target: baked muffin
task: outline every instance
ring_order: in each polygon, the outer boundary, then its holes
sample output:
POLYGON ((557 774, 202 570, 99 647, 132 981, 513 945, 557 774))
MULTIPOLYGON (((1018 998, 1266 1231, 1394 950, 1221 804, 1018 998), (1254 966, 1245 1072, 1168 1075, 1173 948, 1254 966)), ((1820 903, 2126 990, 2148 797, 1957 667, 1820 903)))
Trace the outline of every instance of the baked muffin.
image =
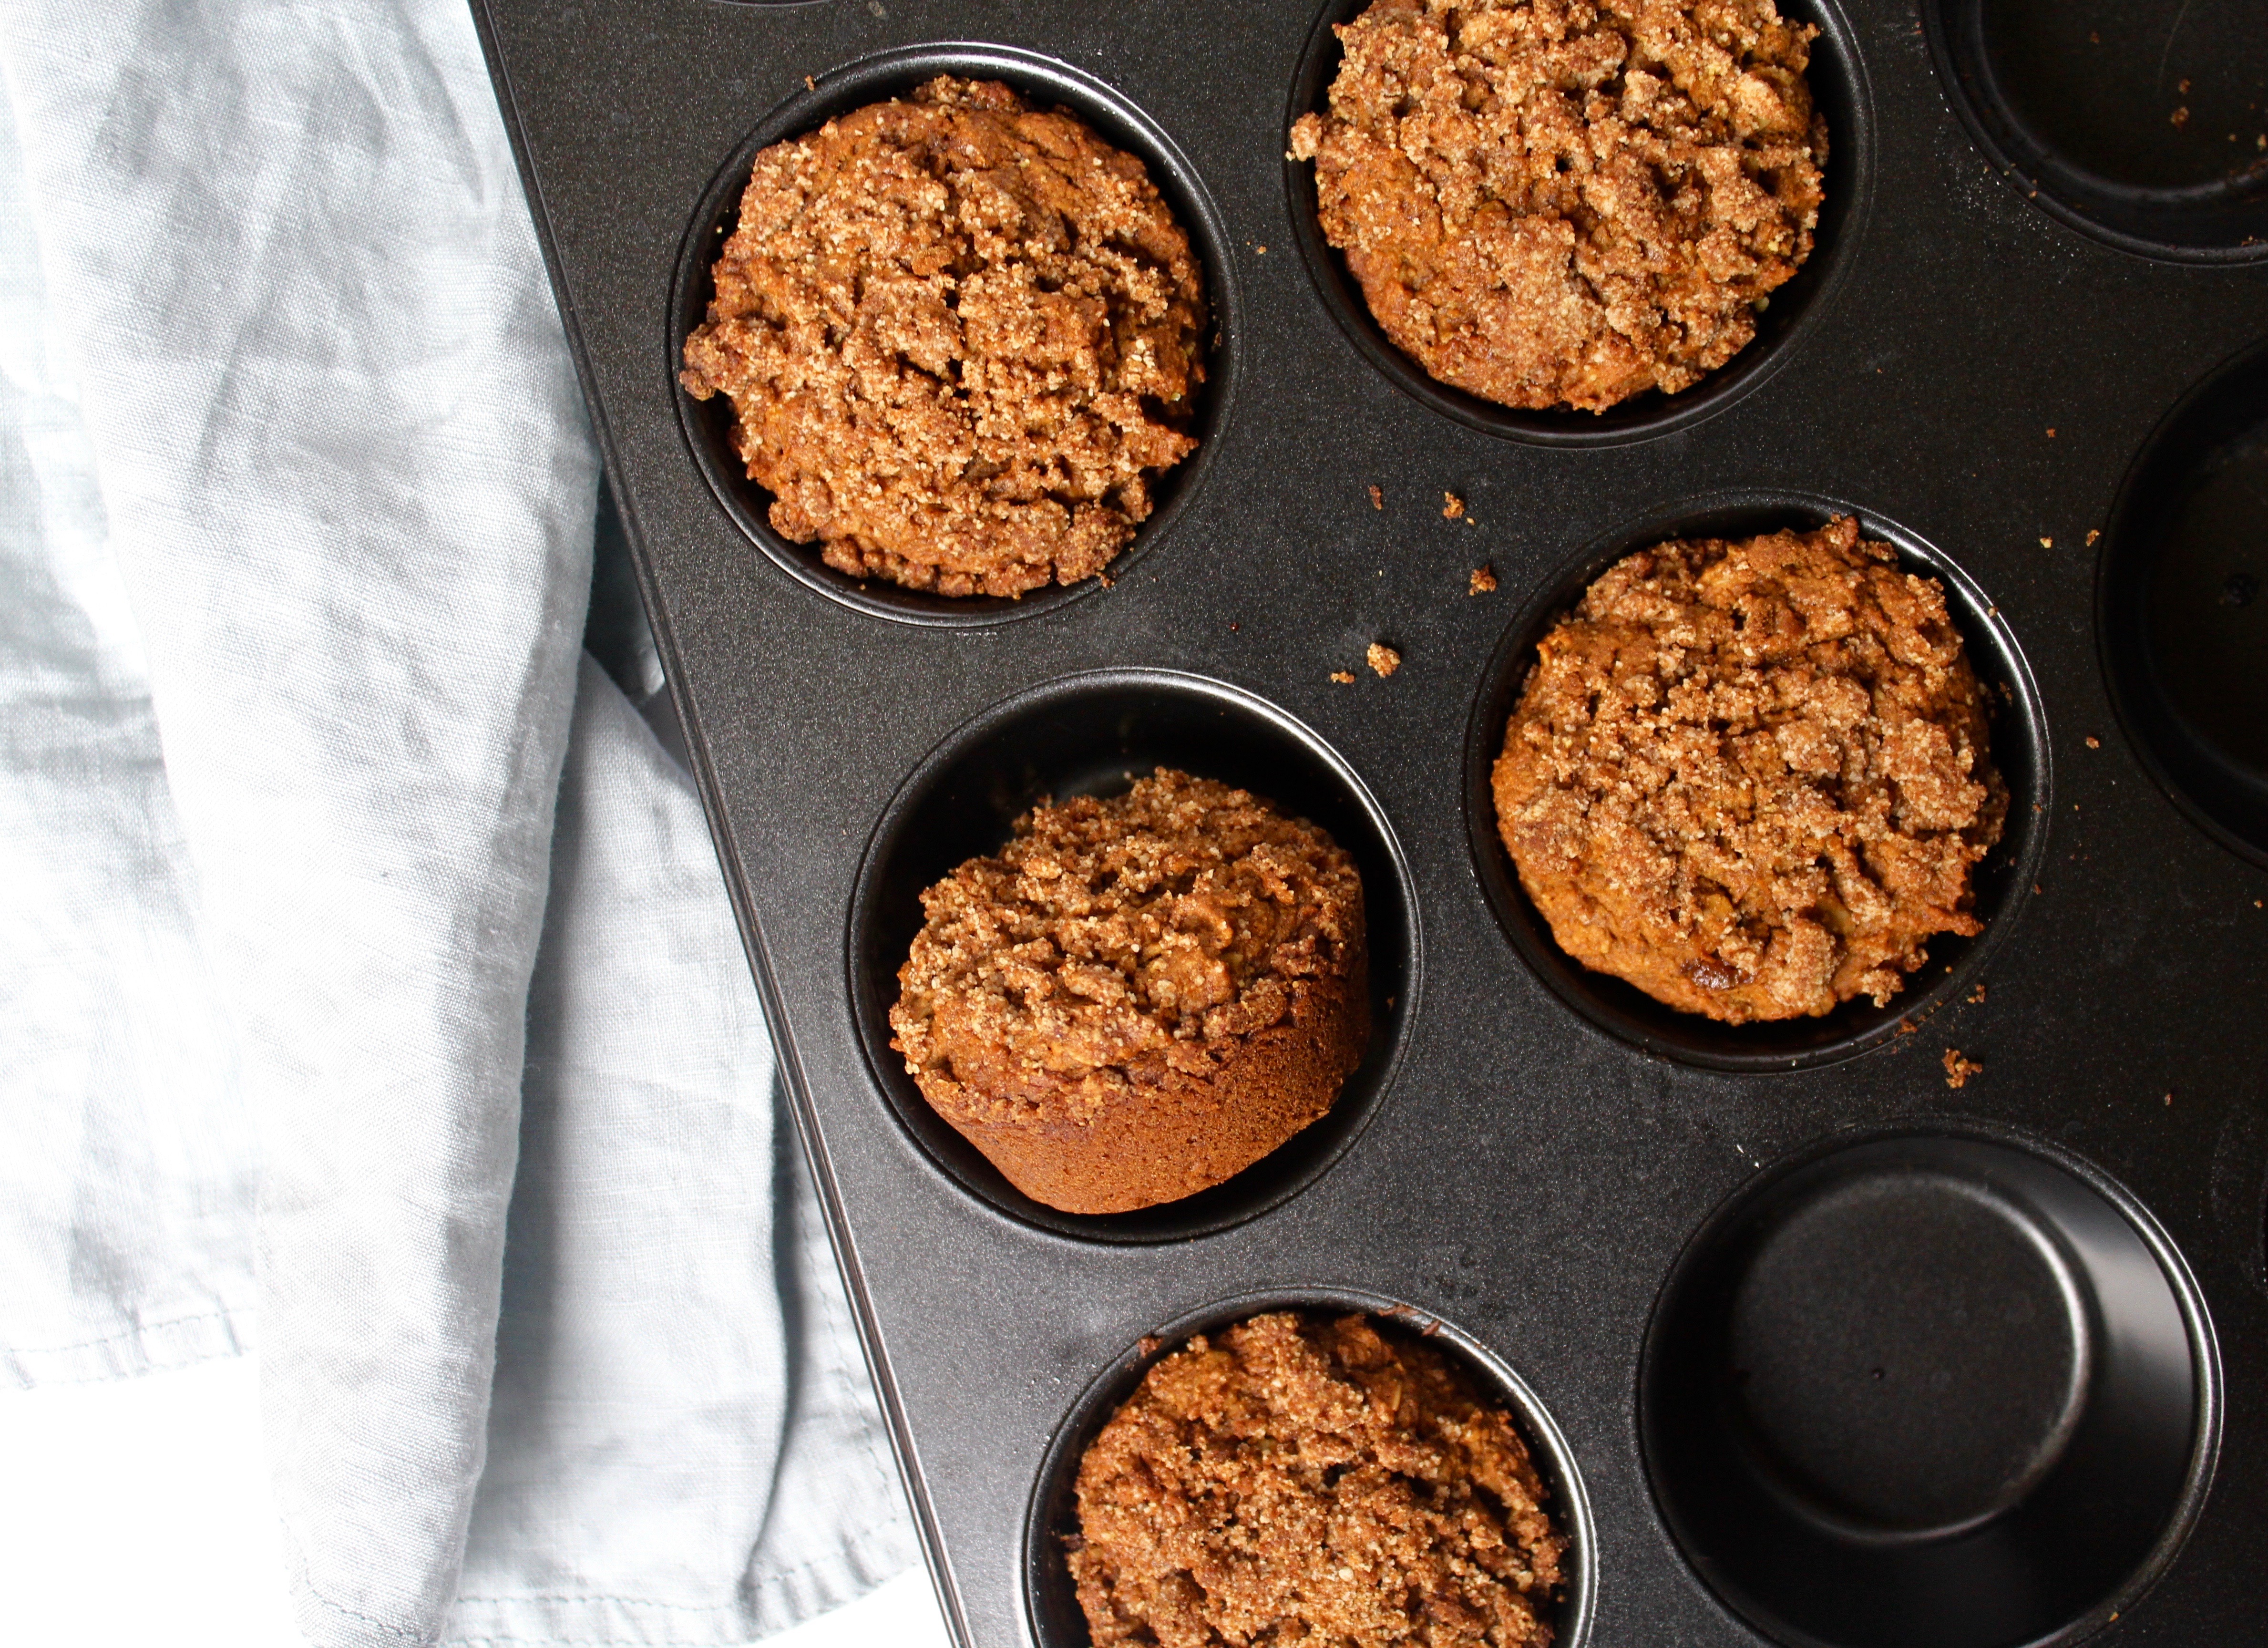
POLYGON ((1302 115, 1290 134, 1293 157, 1314 159, 1321 222, 1387 336, 1438 381, 1511 408, 1606 410, 1650 388, 1675 394, 1727 362, 1755 337, 1756 312, 1812 252, 1829 141, 1805 78, 1815 28, 1783 22, 1770 0, 1379 0, 1338 33, 1345 54, 1325 111, 1302 115))
POLYGON ((1543 1508, 1547 1495, 1508 1412, 1479 1398, 1463 1371, 1434 1346, 1399 1334, 1388 1339, 1361 1315, 1328 1319, 1278 1312, 1255 1317, 1215 1336, 1199 1335, 1157 1363, 1086 1451, 1076 1481, 1080 1530, 1067 1559, 1095 1648, 1128 1644, 1292 1644, 1548 1648, 1565 1542, 1543 1508))
POLYGON ((1119 796, 1041 805, 1019 819, 999 855, 969 860, 921 895, 925 920, 900 972, 901 998, 889 1012, 894 1040, 925 1099, 1026 1194, 1055 1208, 1087 1215, 1123 1212, 1185 1197, 1233 1176, 1324 1114, 1363 1056, 1370 1033, 1363 897, 1356 864, 1324 831, 1240 789, 1162 767, 1119 796))
POLYGON ((1152 512, 1152 482, 1189 454, 1206 312, 1200 270, 1188 240, 1138 159, 1105 143, 1069 113, 1031 110, 1004 85, 939 77, 907 99, 867 107, 757 154, 735 227, 718 255, 706 320, 684 342, 682 384, 697 399, 724 393, 733 405, 733 442, 751 479, 771 493, 770 523, 789 540, 818 543, 829 567, 951 596, 1005 595, 1100 574, 1152 512))
POLYGON ((1543 638, 1492 773, 1498 828, 1525 888, 1565 952, 1588 968, 1621 977, 1668 1006, 1731 1024, 1822 1015, 1861 994, 1883 1006, 1925 962, 1933 934, 1977 935, 1970 871, 2002 836, 2008 794, 1991 759, 1985 701, 1936 580, 1902 571, 1889 545, 1863 540, 1847 516, 1815 531, 1666 543, 1624 558, 1589 588, 1572 615, 1543 638))

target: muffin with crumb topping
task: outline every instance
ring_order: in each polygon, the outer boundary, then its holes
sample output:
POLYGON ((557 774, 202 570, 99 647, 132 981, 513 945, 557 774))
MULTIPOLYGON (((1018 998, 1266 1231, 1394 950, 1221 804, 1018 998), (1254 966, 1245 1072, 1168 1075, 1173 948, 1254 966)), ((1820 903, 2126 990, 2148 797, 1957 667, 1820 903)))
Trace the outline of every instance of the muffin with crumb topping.
POLYGON ((1370 1028, 1362 885, 1353 859, 1323 831, 1239 788, 1162 767, 1121 795, 1041 805, 1019 819, 999 854, 968 861, 921 895, 925 920, 900 972, 893 1041, 926 1100, 1028 1197, 1069 1213, 1114 1214, 1184 1198, 1235 1175, 1327 1112, 1366 1051, 1370 1028))

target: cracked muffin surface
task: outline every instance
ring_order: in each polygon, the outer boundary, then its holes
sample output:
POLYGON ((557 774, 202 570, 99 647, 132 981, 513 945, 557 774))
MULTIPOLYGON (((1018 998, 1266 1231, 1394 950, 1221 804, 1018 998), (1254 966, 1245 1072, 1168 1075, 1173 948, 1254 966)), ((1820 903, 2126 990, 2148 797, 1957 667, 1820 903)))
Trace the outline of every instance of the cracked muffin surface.
POLYGON ((770 522, 789 540, 820 543, 825 563, 841 572, 953 596, 1006 595, 1101 574, 1152 511, 1152 484, 1189 454, 1206 318, 1202 274, 1189 241, 1138 159, 1110 145, 1070 114, 1031 109, 1005 85, 939 77, 906 99, 868 106, 757 154, 734 229, 719 250, 706 319, 683 343, 681 382, 697 400, 725 394, 733 407, 732 441, 751 479, 773 495, 770 522))
POLYGON ((1543 639, 1492 772, 1498 826, 1524 887, 1564 951, 1587 968, 1619 976, 1668 1006, 1731 1024, 1822 1015, 1860 994, 1882 1006, 1926 960, 1930 935, 1978 934, 1970 872, 2002 836, 2008 792, 1990 756, 1987 706, 1937 580, 1901 570, 1889 545, 1866 541, 1847 516, 1814 531, 1666 543, 1624 558, 1590 587, 1572 615, 1543 639))
POLYGON ((1390 1339, 1359 1314, 1331 1319, 1282 1311, 1256 1316, 1214 1335, 1198 1335, 1157 1363, 1086 1450, 1076 1481, 1079 1527, 1067 1559, 1094 1646, 1373 1648, 1378 1644, 1548 1648, 1566 1543, 1543 1507, 1547 1494, 1507 1409, 1481 1398, 1462 1369, 1432 1344, 1398 1333, 1390 1339))
POLYGON ((1354 860, 1323 831, 1232 786, 1161 767, 1118 796, 1043 804, 1020 817, 999 854, 969 860, 921 894, 924 921, 900 972, 900 997, 889 1014, 896 1047, 925 1099, 1030 1196, 1068 1211, 1121 1211, 1193 1194, 1238 1171, 1326 1112, 1368 1043, 1367 957, 1361 882, 1354 860))
POLYGON ((1511 408, 1605 410, 1653 388, 1674 395, 1727 362, 1755 338, 1757 309, 1810 255, 1822 200, 1829 134, 1806 80, 1815 27, 1784 22, 1770 0, 1380 0, 1337 32, 1345 53, 1325 110, 1301 115, 1290 133, 1292 157, 1314 160, 1320 219, 1387 336, 1438 381, 1511 408))

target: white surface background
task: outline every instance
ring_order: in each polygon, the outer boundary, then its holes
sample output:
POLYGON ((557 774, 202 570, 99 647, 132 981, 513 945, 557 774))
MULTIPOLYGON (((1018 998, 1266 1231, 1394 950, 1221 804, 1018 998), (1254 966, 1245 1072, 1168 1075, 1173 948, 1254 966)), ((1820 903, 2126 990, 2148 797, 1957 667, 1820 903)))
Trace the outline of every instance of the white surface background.
MULTIPOLYGON (((254 1356, 128 1380, 0 1393, 0 1588, 25 1630, 20 1648, 300 1648, 284 1593, 260 1440, 254 1356)), ((943 1648, 947 1639, 925 1571, 916 1567, 849 1607, 768 1640, 778 1648, 943 1648)))

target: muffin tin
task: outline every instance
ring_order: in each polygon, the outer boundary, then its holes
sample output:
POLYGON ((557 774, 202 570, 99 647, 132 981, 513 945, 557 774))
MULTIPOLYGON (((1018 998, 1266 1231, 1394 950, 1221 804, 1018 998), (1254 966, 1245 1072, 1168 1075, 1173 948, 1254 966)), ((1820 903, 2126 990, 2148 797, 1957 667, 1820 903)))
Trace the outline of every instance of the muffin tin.
POLYGON ((1058 1546, 1079 1448, 1144 1368, 1189 1331, 1280 1304, 1387 1313, 1456 1348, 1521 1415, 1576 1546, 1561 1643, 1800 1645, 2262 1643, 2257 1569, 2268 1533, 2268 1085, 2249 1038, 2268 975, 2268 266, 2263 177, 2238 164, 2201 178, 2195 142, 2088 148, 2088 96, 2138 133, 2177 94, 2198 120, 2268 103, 2268 37, 2180 0, 1800 0, 1783 8, 1822 26, 1814 81, 1835 143, 1819 250, 1733 366, 1686 395, 1592 414, 1509 414, 1434 387, 1384 343, 1320 237, 1285 131, 1329 78, 1345 0, 1258 0, 1241 7, 962 0, 475 0, 478 18, 724 866, 950 1630, 960 1643, 1079 1648, 1058 1546), (961 604, 845 580, 780 537, 674 367, 754 149, 942 71, 1002 78, 1141 156, 1204 258, 1214 327, 1199 451, 1110 581, 961 604), (1944 941, 1892 1006, 1740 1031, 1677 1018, 1558 956, 1496 844, 1484 779, 1535 637, 1616 553, 1668 534, 1810 524, 1845 510, 1942 581, 1992 698, 2011 826, 1980 878, 1981 936, 1944 941), (1361 860, 1373 929, 1374 1043, 1331 1118, 1222 1187, 1145 1214, 1079 1219, 1025 1202, 923 1105, 888 1050, 885 1017, 919 889, 1041 794, 1108 788, 1160 760, 1244 784, 1323 823, 1361 860), (1373 639, 1403 654, 1390 680, 1362 667, 1373 639), (1951 1088, 1952 1050, 1983 1069, 1951 1088))

